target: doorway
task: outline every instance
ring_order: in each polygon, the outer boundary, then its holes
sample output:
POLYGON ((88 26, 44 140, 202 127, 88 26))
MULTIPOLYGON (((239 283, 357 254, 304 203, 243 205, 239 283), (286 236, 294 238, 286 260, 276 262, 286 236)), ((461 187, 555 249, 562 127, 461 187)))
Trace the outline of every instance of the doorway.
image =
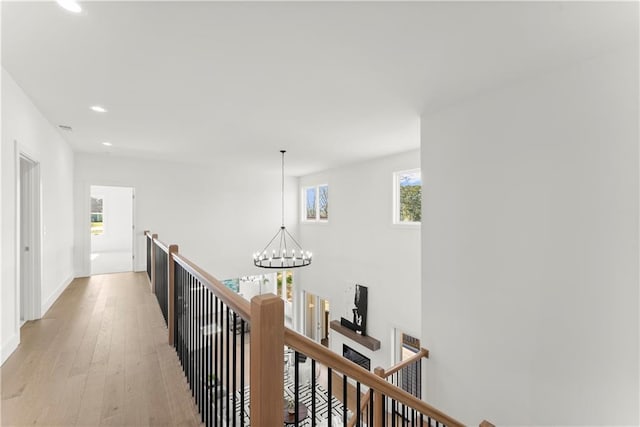
POLYGON ((40 292, 41 272, 41 250, 40 187, 40 164, 24 154, 20 154, 18 172, 18 201, 17 205, 18 231, 19 293, 18 309, 20 326, 30 320, 38 319, 41 314, 40 292))
POLYGON ((93 185, 90 189, 91 219, 91 250, 90 254, 91 270, 91 275, 133 271, 134 249, 134 234, 133 209, 134 189, 130 187, 102 186, 93 185))
POLYGON ((306 309, 305 307, 305 335, 327 347, 329 346, 329 328, 330 306, 329 301, 306 291, 305 296, 306 309))

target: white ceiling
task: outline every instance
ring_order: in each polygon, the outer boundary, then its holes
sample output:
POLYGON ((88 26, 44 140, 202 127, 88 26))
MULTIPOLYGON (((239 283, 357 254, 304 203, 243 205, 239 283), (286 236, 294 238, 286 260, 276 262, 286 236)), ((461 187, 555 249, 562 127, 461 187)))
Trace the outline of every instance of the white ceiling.
POLYGON ((483 92, 635 42, 638 36, 638 3, 580 3, 468 2, 353 3, 129 2, 82 2, 83 13, 75 16, 51 2, 2 2, 2 64, 52 123, 73 126, 73 133, 61 132, 77 152, 111 152, 126 155, 215 163, 219 161, 236 162, 244 167, 279 168, 279 148, 289 149, 287 168, 291 174, 298 175, 419 147, 419 115, 483 92), (92 104, 104 105, 110 112, 102 115, 88 110, 92 104), (111 141, 114 147, 103 147, 102 141, 111 141))

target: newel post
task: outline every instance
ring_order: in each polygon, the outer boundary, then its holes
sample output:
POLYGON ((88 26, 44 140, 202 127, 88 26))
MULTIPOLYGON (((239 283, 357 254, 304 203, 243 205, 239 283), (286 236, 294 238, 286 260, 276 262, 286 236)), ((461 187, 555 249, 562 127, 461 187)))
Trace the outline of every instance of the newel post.
POLYGON ((170 245, 168 249, 168 303, 167 301, 168 307, 168 343, 173 346, 174 342, 175 308, 175 262, 173 255, 178 253, 178 245, 170 245))
MULTIPOLYGON (((375 392, 374 395, 374 427, 381 427, 387 423, 384 423, 384 419, 386 416, 383 403, 383 395, 379 392, 375 392)), ((383 379, 385 378, 385 372, 384 368, 380 367, 376 367, 373 372, 378 376, 383 379)))
POLYGON ((251 377, 250 382, 251 386, 250 391, 251 402, 250 413, 251 424, 257 426, 282 426, 284 421, 284 323, 284 304, 282 299, 272 294, 256 295, 251 301, 250 373, 251 377))
POLYGON ((151 282, 150 284, 152 293, 155 293, 155 273, 156 257, 155 240, 157 240, 158 236, 158 234, 152 234, 151 237, 151 282))

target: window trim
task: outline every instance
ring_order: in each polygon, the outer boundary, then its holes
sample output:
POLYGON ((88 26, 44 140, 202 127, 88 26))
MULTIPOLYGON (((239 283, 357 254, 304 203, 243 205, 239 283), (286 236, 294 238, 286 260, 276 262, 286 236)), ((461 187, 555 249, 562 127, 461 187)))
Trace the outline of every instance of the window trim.
POLYGON ((421 186, 422 188, 422 179, 421 168, 417 168, 407 169, 393 172, 393 192, 392 215, 392 223, 394 226, 403 227, 413 228, 421 226, 421 221, 400 221, 400 176, 403 174, 418 172, 420 173, 421 186))
POLYGON ((301 222, 306 223, 329 223, 329 212, 327 212, 327 218, 325 219, 320 218, 320 195, 319 197, 321 187, 329 187, 329 183, 327 183, 305 186, 301 187, 301 197, 302 201, 301 206, 301 222), (315 189, 316 198, 315 203, 315 219, 308 219, 306 210, 307 204, 307 191, 310 189, 315 189))

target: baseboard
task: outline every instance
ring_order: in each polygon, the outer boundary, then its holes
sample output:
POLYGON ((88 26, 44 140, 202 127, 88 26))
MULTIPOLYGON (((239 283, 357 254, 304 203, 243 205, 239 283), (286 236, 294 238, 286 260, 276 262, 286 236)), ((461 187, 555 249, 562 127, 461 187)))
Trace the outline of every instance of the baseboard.
POLYGON ((64 280, 55 292, 42 304, 41 309, 41 316, 44 316, 54 303, 64 291, 73 280, 73 275, 68 277, 65 281, 64 280))
POLYGON ((0 365, 2 365, 17 348, 20 342, 20 333, 19 331, 10 338, 2 344, 0 365))

